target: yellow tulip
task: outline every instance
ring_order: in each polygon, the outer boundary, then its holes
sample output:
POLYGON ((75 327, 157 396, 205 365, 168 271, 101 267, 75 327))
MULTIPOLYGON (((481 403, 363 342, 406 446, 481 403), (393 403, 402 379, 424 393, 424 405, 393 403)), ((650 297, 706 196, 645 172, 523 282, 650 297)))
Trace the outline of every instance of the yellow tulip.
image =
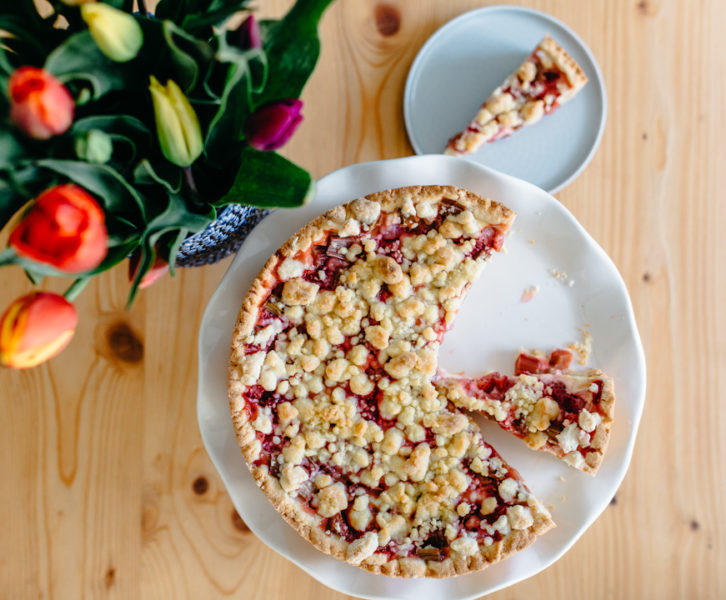
POLYGON ((158 137, 163 154, 171 163, 184 167, 191 165, 201 153, 203 149, 203 143, 201 129, 198 118, 193 108, 177 84, 170 79, 164 87, 152 74, 149 87, 153 103, 158 137))
POLYGON ((99 48, 108 58, 116 62, 126 62, 136 57, 143 43, 143 33, 135 17, 123 11, 101 2, 83 3, 80 10, 82 19, 86 22, 92 37, 99 48))

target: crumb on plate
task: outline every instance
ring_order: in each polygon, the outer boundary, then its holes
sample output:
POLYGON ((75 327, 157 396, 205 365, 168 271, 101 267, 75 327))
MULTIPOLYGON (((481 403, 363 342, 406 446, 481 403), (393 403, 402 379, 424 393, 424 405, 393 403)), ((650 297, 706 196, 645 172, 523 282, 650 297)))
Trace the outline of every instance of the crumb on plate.
POLYGON ((577 362, 581 365, 586 365, 589 359, 589 356, 592 350, 592 343, 593 339, 592 336, 587 328, 579 328, 582 335, 582 342, 574 342, 567 347, 577 356, 577 362))
POLYGON ((523 291, 520 301, 524 303, 531 301, 534 297, 539 291, 539 286, 535 284, 535 285, 531 286, 523 291))

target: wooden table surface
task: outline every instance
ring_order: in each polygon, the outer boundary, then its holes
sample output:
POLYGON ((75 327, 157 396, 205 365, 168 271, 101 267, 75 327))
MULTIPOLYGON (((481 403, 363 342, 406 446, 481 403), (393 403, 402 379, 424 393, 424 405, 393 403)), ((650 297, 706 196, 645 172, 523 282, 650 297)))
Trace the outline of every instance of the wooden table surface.
MULTIPOLYGON (((496 594, 491 598, 726 598, 726 397, 726 197, 726 54, 723 50, 726 10, 723 0, 534 0, 526 4, 566 21, 586 41, 601 64, 609 96, 609 119, 601 146, 583 175, 557 195, 616 262, 630 292, 650 368, 647 401, 631 467, 611 506, 562 559, 539 575, 496 594)), ((78 300, 80 324, 70 347, 48 364, 26 372, 1 371, 0 485, 0 598, 261 599, 335 599, 343 596, 327 589, 259 542, 240 520, 203 447, 196 420, 197 336, 203 310, 229 263, 225 261, 210 268, 187 270, 144 291, 131 311, 124 310, 128 284, 124 267, 97 278, 78 300)), ((304 94, 306 120, 284 151, 318 176, 353 162, 412 155, 402 121, 402 97, 406 74, 420 46, 442 24, 464 11, 487 4, 476 0, 341 0, 326 13, 321 28, 323 47, 320 63, 304 94)), ((4 269, 1 306, 30 289, 22 274, 4 269)), ((289 4, 289 0, 267 0, 260 14, 277 17, 289 4)))

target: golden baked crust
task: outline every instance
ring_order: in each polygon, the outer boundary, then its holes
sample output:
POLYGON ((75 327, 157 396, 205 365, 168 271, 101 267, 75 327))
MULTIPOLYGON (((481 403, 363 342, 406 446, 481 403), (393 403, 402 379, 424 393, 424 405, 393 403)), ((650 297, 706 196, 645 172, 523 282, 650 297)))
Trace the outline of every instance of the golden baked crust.
POLYGON ((576 92, 586 84, 588 79, 584 72, 577 62, 554 40, 547 34, 538 47, 545 50, 556 63, 559 68, 567 77, 570 83, 576 92))
POLYGON ((380 192, 332 209, 302 228, 271 257, 251 286, 235 325, 229 371, 228 397, 237 441, 257 483, 287 522, 320 550, 371 572, 404 577, 445 577, 477 570, 520 550, 553 525, 547 510, 529 492, 517 474, 484 442, 475 421, 446 403, 445 391, 435 385, 436 356, 443 331, 449 326, 465 291, 486 258, 496 250, 515 213, 500 204, 453 186, 415 186, 380 192), (496 523, 486 522, 486 513, 471 513, 482 533, 463 528, 463 520, 484 496, 494 499, 496 523), (327 290, 325 262, 330 255, 348 264, 339 271, 340 282, 327 290), (362 400, 375 389, 374 414, 364 414, 362 400), (482 480, 496 487, 479 493, 472 486, 482 480), (253 393, 276 404, 247 403, 253 393), (430 546, 429 539, 441 540, 445 532, 445 546, 430 546), (342 238, 352 241, 343 247, 331 246, 342 238), (402 226, 418 232, 396 234, 402 226), (320 447, 324 434, 333 438, 320 447), (364 305, 367 317, 356 313, 364 305), (368 379, 375 367, 375 382, 368 379))

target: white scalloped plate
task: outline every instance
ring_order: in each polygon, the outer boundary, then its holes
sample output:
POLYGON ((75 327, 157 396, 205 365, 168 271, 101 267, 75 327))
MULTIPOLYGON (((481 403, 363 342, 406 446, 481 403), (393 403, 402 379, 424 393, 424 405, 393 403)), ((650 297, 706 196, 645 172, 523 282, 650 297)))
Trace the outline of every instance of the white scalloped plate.
POLYGON ((417 154, 442 153, 448 139, 466 126, 484 100, 523 61, 547 32, 576 60, 590 80, 576 97, 537 124, 523 128, 511 136, 483 146, 468 159, 523 179, 553 193, 563 188, 581 172, 593 156, 601 140, 606 120, 607 105, 604 81, 594 56, 582 39, 562 22, 543 12, 524 7, 505 5, 479 8, 460 15, 442 26, 423 45, 412 64, 407 78, 403 103, 405 123, 409 138, 417 154))
POLYGON ((645 361, 626 287, 613 262, 574 218, 554 197, 530 184, 462 159, 437 154, 353 165, 321 178, 314 201, 301 209, 276 211, 254 229, 237 255, 209 303, 202 322, 199 340, 198 418, 203 441, 242 519, 261 540, 325 585, 343 593, 366 598, 434 599, 463 600, 478 597, 530 577, 556 561, 604 510, 623 479, 629 463, 645 398, 645 361), (481 423, 487 439, 522 475, 532 490, 551 510, 557 526, 525 550, 482 571, 443 580, 404 580, 368 573, 320 553, 285 523, 254 483, 235 440, 227 403, 226 386, 231 332, 244 295, 267 258, 300 227, 334 205, 383 189, 416 184, 454 184, 500 201, 519 214, 505 245, 507 252, 495 256, 472 287, 453 328, 442 346, 440 360, 445 369, 477 374, 491 368, 511 372, 518 348, 556 348, 580 339, 579 327, 588 327, 595 341, 589 364, 603 369, 614 377, 617 391, 616 416, 609 450, 596 478, 571 469, 550 455, 534 452, 490 423, 481 423), (528 303, 520 302, 523 290, 533 285, 540 285, 540 292, 528 303), (566 272, 573 286, 553 278, 548 269, 566 272))

